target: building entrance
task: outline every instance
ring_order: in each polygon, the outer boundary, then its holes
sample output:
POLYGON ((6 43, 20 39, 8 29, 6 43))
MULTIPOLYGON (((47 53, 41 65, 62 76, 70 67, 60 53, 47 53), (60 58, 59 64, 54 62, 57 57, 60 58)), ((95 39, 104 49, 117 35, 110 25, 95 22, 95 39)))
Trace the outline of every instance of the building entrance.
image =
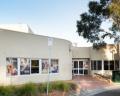
POLYGON ((88 60, 73 60, 73 71, 72 69, 73 75, 87 75, 88 73, 88 68, 89 64, 88 60))

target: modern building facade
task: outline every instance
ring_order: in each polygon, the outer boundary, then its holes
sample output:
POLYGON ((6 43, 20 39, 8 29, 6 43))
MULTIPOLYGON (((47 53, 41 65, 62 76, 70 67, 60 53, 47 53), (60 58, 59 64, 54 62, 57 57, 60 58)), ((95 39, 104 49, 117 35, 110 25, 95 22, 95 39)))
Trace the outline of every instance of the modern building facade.
POLYGON ((32 32, 28 30, 28 32, 24 33, 24 29, 22 32, 15 30, 10 29, 6 29, 2 27, 0 27, 0 56, 0 75, 1 77, 0 81, 0 85, 8 85, 13 84, 11 85, 23 84, 29 82, 36 82, 34 83, 46 82, 48 79, 48 71, 49 61, 50 63, 50 81, 63 80, 71 80, 73 75, 93 75, 94 73, 107 74, 111 74, 111 70, 118 70, 120 69, 119 56, 117 53, 119 53, 118 47, 114 45, 109 45, 105 48, 98 50, 96 50, 91 47, 73 47, 71 42, 70 41, 56 38, 52 38, 53 44, 49 45, 48 43, 49 37, 46 36, 36 35, 32 32))

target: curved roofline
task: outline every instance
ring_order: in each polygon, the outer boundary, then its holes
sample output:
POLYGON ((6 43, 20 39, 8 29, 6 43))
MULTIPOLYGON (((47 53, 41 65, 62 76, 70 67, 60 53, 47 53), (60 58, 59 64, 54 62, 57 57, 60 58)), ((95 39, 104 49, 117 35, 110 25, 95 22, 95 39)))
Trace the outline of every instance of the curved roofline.
POLYGON ((64 40, 72 44, 72 42, 68 40, 60 38, 48 36, 38 34, 32 33, 27 33, 23 31, 17 31, 6 29, 4 29, 0 28, 0 32, 1 30, 5 31, 3 30, 13 32, 17 32, 21 34, 33 35, 38 36, 46 37, 50 37, 54 39, 64 40))

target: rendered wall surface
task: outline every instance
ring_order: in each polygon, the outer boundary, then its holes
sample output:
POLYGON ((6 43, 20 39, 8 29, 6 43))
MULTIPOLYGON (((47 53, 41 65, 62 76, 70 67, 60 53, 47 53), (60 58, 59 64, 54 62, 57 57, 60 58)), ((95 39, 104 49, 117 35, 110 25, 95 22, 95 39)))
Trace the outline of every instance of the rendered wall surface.
POLYGON ((90 47, 73 47, 72 50, 72 58, 90 58, 90 47))
MULTIPOLYGON (((76 57, 77 58, 80 60, 87 58, 86 59, 88 58, 90 61, 89 65, 91 62, 91 60, 98 60, 102 61, 102 64, 104 60, 109 60, 107 61, 112 60, 119 60, 116 58, 120 58, 116 55, 117 53, 117 47, 113 45, 107 45, 106 48, 103 48, 99 50, 94 49, 91 47, 73 47, 72 50, 72 55, 73 61, 76 57)), ((109 70, 91 70, 91 68, 89 68, 89 71, 92 76, 94 73, 105 74, 110 74, 111 76, 112 72, 109 70)))
MULTIPOLYGON (((1 85, 16 84, 22 84, 28 82, 37 82, 35 83, 43 82, 47 81, 47 74, 34 74, 26 75, 8 76, 6 74, 7 70, 6 65, 6 57, 15 57, 36 58, 48 58, 49 51, 48 42, 48 37, 36 35, 29 34, 16 32, 4 30, 0 30, 0 66, 0 83, 1 85)), ((72 57, 70 49, 71 44, 69 41, 55 38, 53 38, 53 45, 51 49, 51 58, 54 58, 59 60, 59 73, 55 74, 51 74, 50 79, 51 81, 56 80, 68 80, 72 79, 72 57)))

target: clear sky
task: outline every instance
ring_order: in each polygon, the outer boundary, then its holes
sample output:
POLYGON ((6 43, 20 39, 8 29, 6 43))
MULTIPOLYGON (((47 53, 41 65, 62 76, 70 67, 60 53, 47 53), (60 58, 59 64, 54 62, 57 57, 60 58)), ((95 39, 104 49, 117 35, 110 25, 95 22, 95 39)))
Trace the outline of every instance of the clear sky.
POLYGON ((3 24, 10 24, 21 23, 30 25, 31 29, 36 33, 41 35, 45 35, 55 37, 66 39, 71 41, 74 43, 79 43, 80 46, 89 46, 89 43, 88 43, 80 37, 78 35, 76 31, 76 21, 79 20, 80 16, 80 14, 88 10, 87 5, 88 7, 88 2, 91 0, 1 0, 0 3, 0 23, 3 24))

